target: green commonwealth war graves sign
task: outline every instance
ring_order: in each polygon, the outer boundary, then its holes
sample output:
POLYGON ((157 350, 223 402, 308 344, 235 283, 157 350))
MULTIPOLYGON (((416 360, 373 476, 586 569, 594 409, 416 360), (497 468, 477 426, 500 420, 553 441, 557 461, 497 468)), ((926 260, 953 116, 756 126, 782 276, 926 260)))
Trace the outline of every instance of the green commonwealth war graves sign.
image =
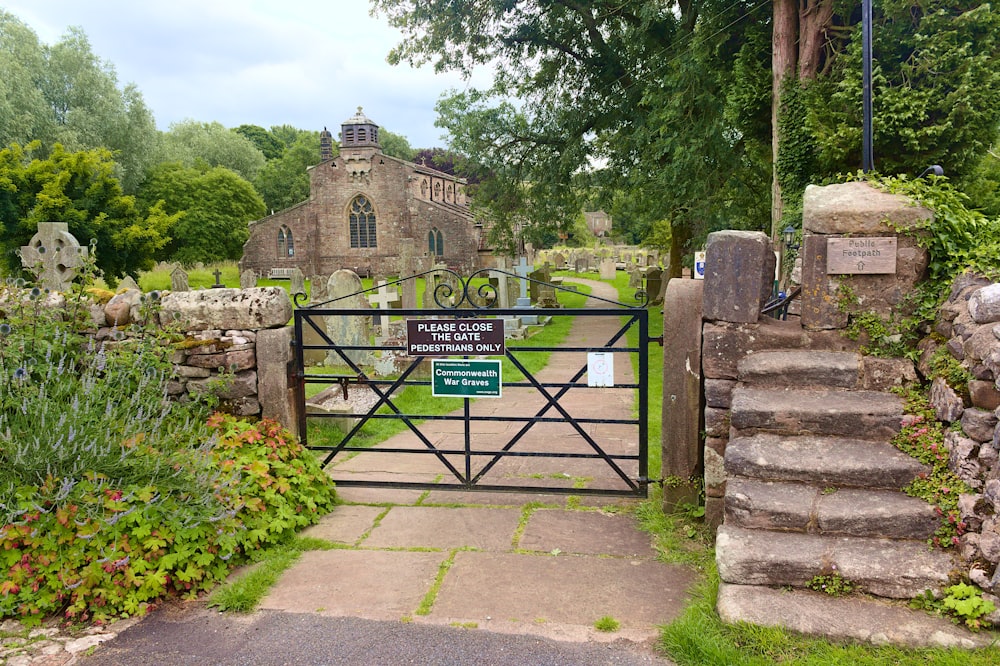
MULTIPOLYGON (((457 319, 453 320, 427 319, 407 321, 407 353, 411 356, 450 356, 463 355, 498 356, 504 354, 504 340, 503 319, 457 319)), ((500 360, 434 358, 431 362, 432 368, 432 397, 501 397, 502 385, 500 360)))

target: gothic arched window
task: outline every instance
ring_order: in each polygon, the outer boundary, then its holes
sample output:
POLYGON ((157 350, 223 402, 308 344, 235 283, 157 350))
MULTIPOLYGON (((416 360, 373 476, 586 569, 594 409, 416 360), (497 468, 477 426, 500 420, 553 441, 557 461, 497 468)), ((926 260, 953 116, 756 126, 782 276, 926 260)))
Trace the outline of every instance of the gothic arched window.
POLYGON ((277 253, 279 258, 294 255, 294 242, 291 229, 284 225, 283 225, 278 229, 277 244, 277 253))
POLYGON ((429 254, 433 256, 442 256, 444 253, 443 238, 441 231, 436 228, 432 228, 428 234, 428 246, 429 254))
POLYGON ((376 217, 370 201, 363 195, 359 195, 352 202, 350 207, 349 218, 350 248, 377 248, 376 233, 376 217))

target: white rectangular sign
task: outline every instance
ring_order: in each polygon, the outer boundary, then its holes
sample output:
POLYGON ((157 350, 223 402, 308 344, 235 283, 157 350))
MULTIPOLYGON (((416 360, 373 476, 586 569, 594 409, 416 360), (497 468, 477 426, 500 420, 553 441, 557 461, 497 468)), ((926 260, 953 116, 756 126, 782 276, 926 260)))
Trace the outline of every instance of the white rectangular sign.
POLYGON ((614 379, 613 354, 602 352, 588 352, 588 369, 587 374, 589 387, 614 387, 614 379))

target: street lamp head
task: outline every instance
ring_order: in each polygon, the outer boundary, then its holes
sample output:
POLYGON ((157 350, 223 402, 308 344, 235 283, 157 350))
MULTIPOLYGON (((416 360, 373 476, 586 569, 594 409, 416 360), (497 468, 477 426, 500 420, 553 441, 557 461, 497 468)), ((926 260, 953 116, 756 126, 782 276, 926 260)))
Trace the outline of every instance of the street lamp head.
POLYGON ((786 247, 790 247, 793 242, 796 230, 792 225, 788 225, 783 229, 782 234, 782 238, 784 243, 786 247))

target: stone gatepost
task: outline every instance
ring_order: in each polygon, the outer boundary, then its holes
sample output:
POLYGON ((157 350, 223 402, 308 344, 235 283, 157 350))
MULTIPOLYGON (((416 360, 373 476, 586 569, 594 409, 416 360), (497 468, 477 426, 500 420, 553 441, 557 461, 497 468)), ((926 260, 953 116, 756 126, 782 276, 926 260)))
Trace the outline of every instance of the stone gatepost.
POLYGON ((865 183, 854 182, 825 186, 807 186, 803 202, 802 294, 801 322, 804 328, 813 330, 846 328, 851 313, 872 311, 885 315, 902 305, 905 299, 925 276, 928 263, 928 254, 906 230, 929 220, 933 214, 929 209, 917 206, 904 196, 884 193, 865 183))
POLYGON ((760 319, 760 311, 772 293, 776 261, 772 245, 767 235, 761 232, 727 230, 709 234, 706 246, 706 260, 704 294, 704 319, 737 323, 754 323, 760 319))
POLYGON ((683 503, 698 504, 698 486, 692 482, 701 469, 702 393, 701 358, 703 281, 695 280, 671 279, 666 282, 663 313, 663 396, 661 437, 662 447, 662 476, 671 481, 663 485, 663 509, 669 513, 683 503))

